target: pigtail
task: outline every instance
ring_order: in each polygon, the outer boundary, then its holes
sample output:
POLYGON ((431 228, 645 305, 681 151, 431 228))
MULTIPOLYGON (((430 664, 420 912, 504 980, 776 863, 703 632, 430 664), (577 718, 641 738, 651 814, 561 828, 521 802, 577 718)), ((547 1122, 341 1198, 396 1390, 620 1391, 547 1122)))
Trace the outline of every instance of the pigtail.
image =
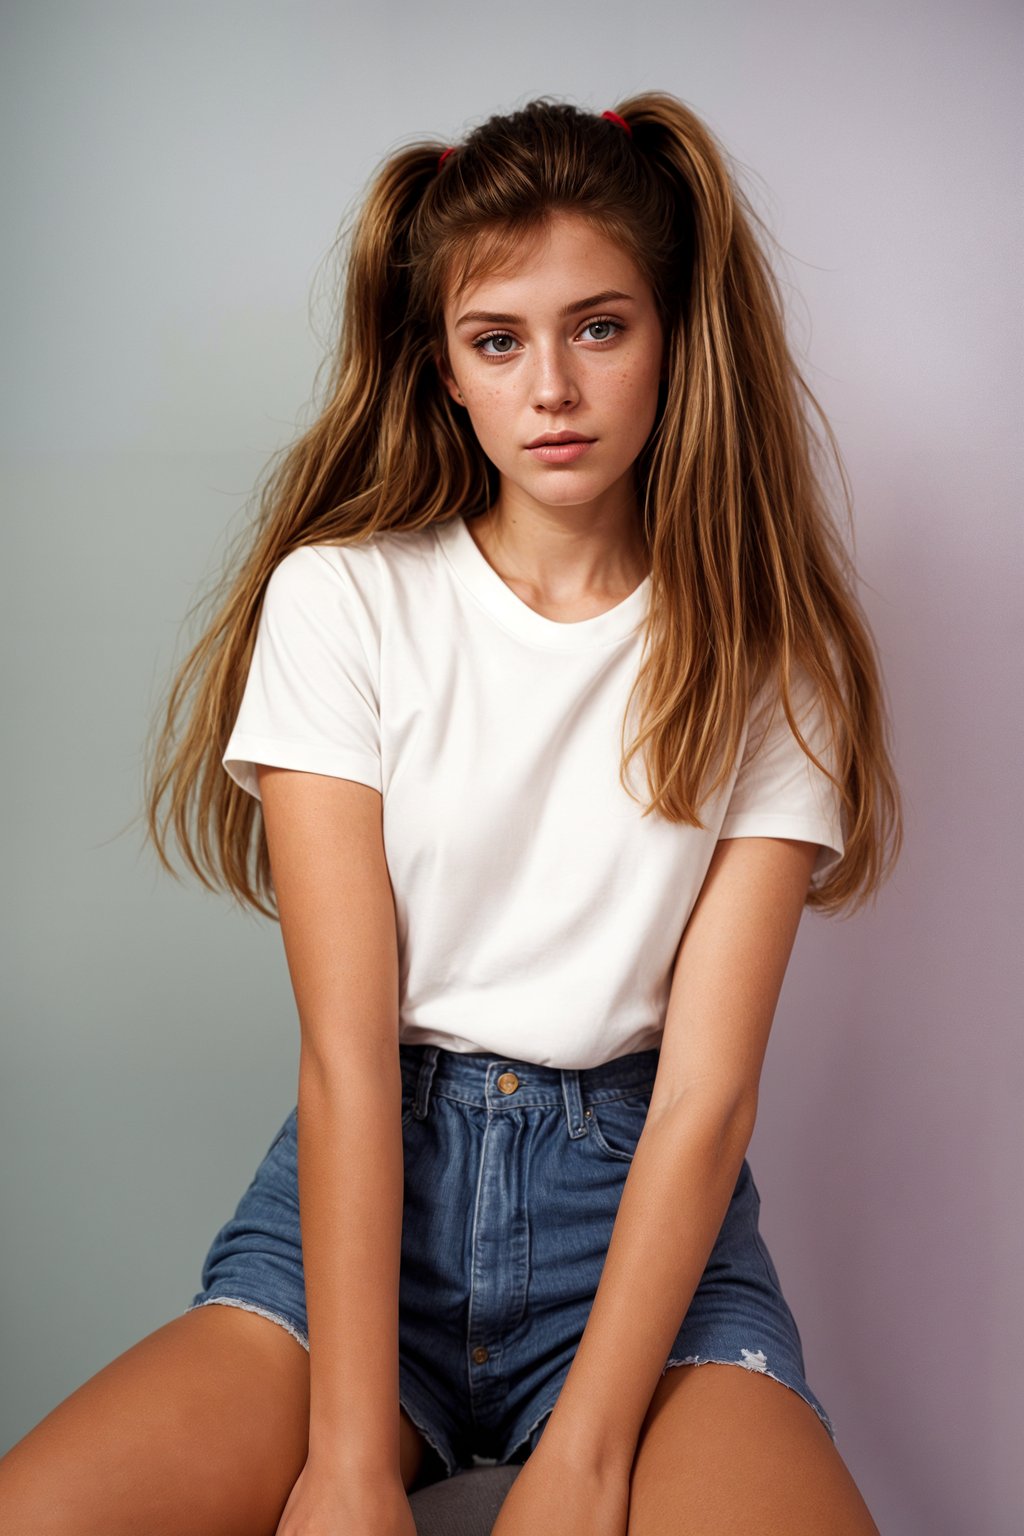
POLYGON ((342 343, 333 377, 329 413, 333 443, 351 454, 363 468, 361 484, 344 487, 346 497, 371 496, 374 508, 368 523, 359 504, 351 507, 366 536, 385 528, 415 529, 485 505, 490 495, 490 468, 464 415, 456 411, 437 374, 438 334, 443 332, 442 314, 424 303, 415 288, 418 270, 415 252, 439 196, 439 146, 421 143, 393 154, 373 180, 351 237, 342 323, 342 343))
POLYGON ((831 459, 850 526, 850 486, 834 433, 788 348, 781 288, 769 260, 772 237, 750 204, 713 133, 676 97, 648 91, 615 108, 631 125, 636 152, 675 210, 673 273, 666 283, 670 356, 665 407, 646 454, 645 519, 652 550, 652 624, 636 692, 644 724, 624 754, 623 767, 643 748, 652 803, 671 819, 692 821, 729 771, 749 701, 774 684, 788 722, 816 765, 831 777, 841 796, 846 853, 824 884, 810 892, 808 905, 835 910, 859 887, 877 887, 897 858, 902 839, 899 794, 890 758, 881 671, 867 619, 856 595, 856 573, 815 465, 831 459), (810 753, 793 706, 798 674, 810 677, 829 722, 828 762, 810 753))

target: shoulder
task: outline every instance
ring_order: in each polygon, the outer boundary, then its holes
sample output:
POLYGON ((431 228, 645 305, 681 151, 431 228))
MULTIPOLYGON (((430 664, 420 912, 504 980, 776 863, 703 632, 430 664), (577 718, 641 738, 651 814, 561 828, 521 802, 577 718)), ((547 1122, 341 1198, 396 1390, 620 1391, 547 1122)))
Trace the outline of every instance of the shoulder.
MULTIPOLYGON (((806 662, 794 655, 789 663, 788 690, 791 711, 802 733, 805 725, 817 733, 829 722, 829 712, 826 702, 825 691, 806 662)), ((751 743, 757 734, 771 731, 788 732, 782 689, 782 661, 778 659, 762 678, 749 703, 747 719, 751 743)), ((842 671, 837 643, 830 638, 826 641, 833 675, 841 687, 842 671)))
POLYGON ((328 588, 333 584, 356 582, 365 583, 374 581, 376 570, 376 557, 371 541, 355 544, 307 543, 291 549, 278 562, 273 569, 270 580, 277 588, 296 588, 309 585, 320 585, 328 588))
POLYGON ((387 586, 400 582, 434 560, 435 541, 432 528, 423 530, 379 532, 350 543, 315 542, 301 545, 286 553, 274 568, 271 579, 278 587, 318 586, 329 589, 333 585, 377 595, 387 586))

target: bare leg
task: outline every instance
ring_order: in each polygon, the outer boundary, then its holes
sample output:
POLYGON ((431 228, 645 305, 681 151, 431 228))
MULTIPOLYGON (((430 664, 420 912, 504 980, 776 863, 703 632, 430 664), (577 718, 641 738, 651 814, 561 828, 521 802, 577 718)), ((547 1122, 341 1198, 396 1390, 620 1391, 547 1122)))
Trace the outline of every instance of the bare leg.
POLYGON ((659 1382, 642 1429, 633 1466, 627 1536, 658 1536, 669 1531, 685 1536, 829 1536, 878 1536, 878 1529, 846 1465, 813 1408, 785 1384, 738 1365, 707 1363, 671 1367, 659 1382))
MULTIPOLYGON (((0 1503, 4 1529, 25 1536, 208 1536, 273 1536, 286 1500, 304 1464, 308 1447, 309 1363, 305 1349, 279 1325, 257 1314, 224 1305, 195 1308, 146 1336, 91 1377, 0 1458, 0 1503)), ((401 1475, 408 1490, 419 1471, 425 1447, 421 1434, 401 1410, 401 1475)))

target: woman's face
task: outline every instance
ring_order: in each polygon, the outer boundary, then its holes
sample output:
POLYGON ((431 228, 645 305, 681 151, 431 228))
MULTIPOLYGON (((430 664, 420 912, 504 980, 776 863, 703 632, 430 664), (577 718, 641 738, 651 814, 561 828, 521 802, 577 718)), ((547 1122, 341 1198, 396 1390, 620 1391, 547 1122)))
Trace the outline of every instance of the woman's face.
POLYGON ((441 377, 457 405, 464 406, 483 450, 501 473, 503 497, 550 507, 590 504, 615 507, 634 498, 633 465, 656 421, 664 345, 663 333, 651 288, 629 255, 585 218, 561 210, 553 215, 545 231, 525 242, 514 275, 482 277, 444 305, 450 372, 437 360, 441 377), (590 446, 563 456, 532 451, 529 445, 545 434, 569 432, 590 440, 590 446))

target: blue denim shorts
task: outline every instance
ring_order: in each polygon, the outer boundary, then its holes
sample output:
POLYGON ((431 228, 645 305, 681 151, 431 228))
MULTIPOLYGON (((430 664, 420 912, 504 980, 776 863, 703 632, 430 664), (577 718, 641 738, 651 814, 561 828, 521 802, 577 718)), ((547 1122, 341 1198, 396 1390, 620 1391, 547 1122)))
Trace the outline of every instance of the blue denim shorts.
MULTIPOLYGON (((536 1445, 575 1355, 596 1292, 624 1183, 647 1115, 659 1051, 636 1052, 588 1069, 563 1069, 512 1059, 402 1043, 399 1047, 402 1074, 405 1189, 399 1300, 400 1402, 427 1442, 427 1470, 417 1487, 486 1461, 522 1463, 536 1445)), ((721 1230, 664 1367, 720 1362, 767 1374, 795 1391, 809 1403, 834 1441, 833 1423, 806 1381, 800 1335, 758 1225, 760 1198, 745 1158, 721 1230)), ((275 1320, 308 1349, 298 1195, 296 1106, 278 1130, 230 1220, 216 1234, 202 1268, 202 1287, 185 1310, 216 1303, 239 1306, 275 1320)))

